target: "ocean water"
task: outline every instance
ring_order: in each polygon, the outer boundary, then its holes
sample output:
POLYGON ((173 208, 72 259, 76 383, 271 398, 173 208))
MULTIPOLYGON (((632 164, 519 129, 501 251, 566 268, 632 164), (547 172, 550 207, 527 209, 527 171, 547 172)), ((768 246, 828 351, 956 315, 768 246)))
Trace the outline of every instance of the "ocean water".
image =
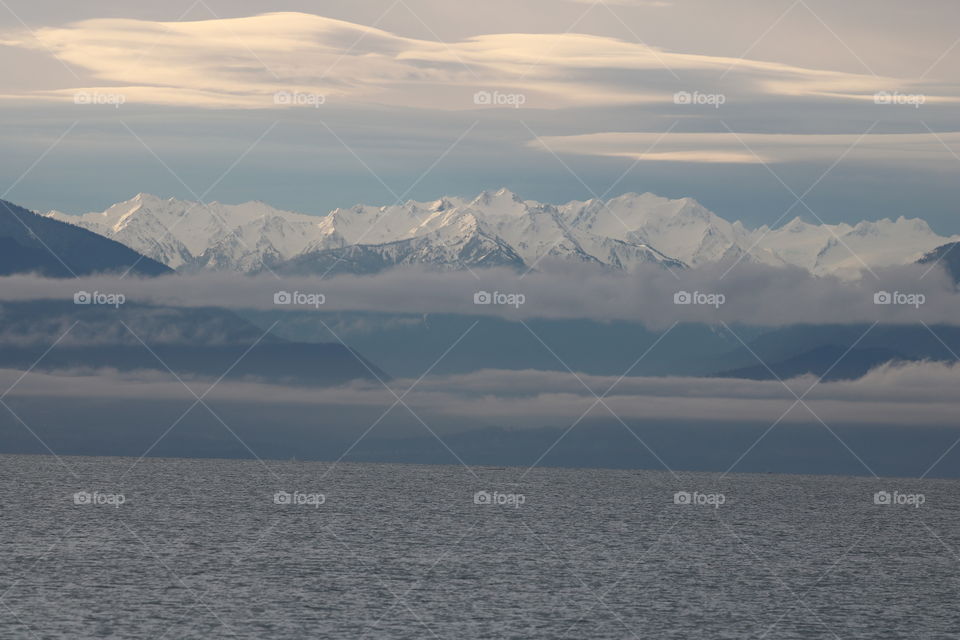
POLYGON ((960 638, 960 502, 958 482, 775 475, 731 475, 578 469, 525 469, 266 461, 0 456, 0 638, 546 638, 840 638, 960 638))

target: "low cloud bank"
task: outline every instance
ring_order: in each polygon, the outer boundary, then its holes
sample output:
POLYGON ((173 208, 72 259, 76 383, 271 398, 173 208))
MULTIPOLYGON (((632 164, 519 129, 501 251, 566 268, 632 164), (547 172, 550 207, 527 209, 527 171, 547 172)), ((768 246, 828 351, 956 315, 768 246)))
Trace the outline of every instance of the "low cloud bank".
MULTIPOLYGON (((960 364, 913 363, 880 366, 860 380, 816 384, 816 378, 807 376, 788 381, 788 385, 810 407, 795 403, 796 397, 779 382, 715 378, 578 376, 565 372, 484 370, 468 374, 426 377, 415 386, 403 401, 429 424, 445 431, 488 426, 522 427, 567 426, 579 420, 686 421, 709 423, 745 423, 834 424, 873 426, 953 426, 960 409, 960 399, 955 392, 960 382, 960 364), (611 389, 601 405, 592 392, 602 396, 611 389)), ((107 370, 46 373, 35 371, 21 378, 21 371, 0 370, 0 386, 14 386, 10 399, 51 398, 50 408, 59 400, 69 405, 94 400, 133 402, 161 400, 192 401, 190 393, 166 372, 148 371, 132 374, 107 370)), ((221 380, 206 399, 213 407, 255 405, 267 411, 272 407, 301 413, 320 429, 324 428, 323 416, 336 409, 360 409, 367 422, 352 427, 369 427, 371 410, 376 414, 394 405, 395 397, 378 382, 358 382, 331 388, 307 388, 248 381, 221 380)), ((388 424, 412 418, 403 406, 395 406, 386 418, 388 424)), ((186 379, 196 394, 203 394, 214 380, 186 379)), ((415 383, 413 379, 391 380, 390 387, 400 395, 415 383)))
POLYGON ((547 265, 546 270, 525 275, 502 269, 438 273, 410 267, 367 276, 306 277, 246 276, 230 273, 209 273, 142 279, 116 276, 55 280, 26 275, 0 278, 0 302, 49 299, 72 301, 77 292, 124 295, 126 304, 136 303, 175 306, 290 310, 359 311, 392 314, 448 313, 522 320, 533 318, 637 321, 651 328, 664 328, 675 322, 740 323, 761 326, 780 326, 801 323, 925 323, 957 324, 960 319, 960 295, 943 269, 916 265, 877 270, 851 282, 829 277, 815 277, 802 270, 740 263, 724 276, 722 268, 708 267, 685 270, 669 270, 653 265, 630 274, 606 272, 586 267, 547 265))

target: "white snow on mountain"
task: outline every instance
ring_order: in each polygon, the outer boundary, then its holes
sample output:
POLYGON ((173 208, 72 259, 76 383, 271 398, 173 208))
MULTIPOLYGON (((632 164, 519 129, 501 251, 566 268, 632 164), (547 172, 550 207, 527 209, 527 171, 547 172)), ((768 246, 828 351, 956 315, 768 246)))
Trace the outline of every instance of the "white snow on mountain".
POLYGON ((164 199, 142 193, 129 200, 113 205, 105 211, 74 216, 52 211, 47 216, 78 225, 122 243, 145 255, 176 269, 195 267, 220 268, 247 271, 258 269, 264 264, 288 259, 302 252, 318 233, 322 218, 275 209, 261 202, 250 202, 238 205, 204 204, 173 199, 164 199))
POLYGON ((166 265, 181 270, 216 269, 249 272, 292 265, 299 270, 326 272, 334 267, 358 271, 386 268, 396 264, 423 264, 452 269, 503 264, 531 268, 550 260, 576 261, 631 271, 641 264, 653 263, 678 268, 743 260, 773 265, 796 265, 818 275, 833 274, 848 278, 857 277, 865 268, 911 263, 928 251, 955 239, 936 235, 923 220, 902 218, 833 225, 807 223, 798 218, 780 227, 751 229, 716 215, 691 198, 670 199, 651 194, 629 193, 604 201, 594 199, 554 205, 522 199, 505 188, 472 198, 444 197, 432 202, 412 202, 382 207, 359 205, 317 216, 279 210, 257 201, 232 206, 215 202, 205 204, 140 194, 105 210, 76 216, 54 211, 46 215, 79 225, 118 241, 166 265))

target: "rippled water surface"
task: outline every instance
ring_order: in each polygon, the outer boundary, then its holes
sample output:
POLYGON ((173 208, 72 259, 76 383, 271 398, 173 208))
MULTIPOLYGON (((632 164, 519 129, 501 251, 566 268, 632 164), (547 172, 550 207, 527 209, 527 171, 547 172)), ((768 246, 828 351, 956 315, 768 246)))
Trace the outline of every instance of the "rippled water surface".
POLYGON ((960 502, 957 482, 762 475, 671 474, 667 472, 537 469, 521 479, 524 470, 458 467, 221 460, 193 460, 0 456, 0 637, 5 638, 648 638, 960 638, 960 502), (904 504, 874 504, 879 490, 904 504))

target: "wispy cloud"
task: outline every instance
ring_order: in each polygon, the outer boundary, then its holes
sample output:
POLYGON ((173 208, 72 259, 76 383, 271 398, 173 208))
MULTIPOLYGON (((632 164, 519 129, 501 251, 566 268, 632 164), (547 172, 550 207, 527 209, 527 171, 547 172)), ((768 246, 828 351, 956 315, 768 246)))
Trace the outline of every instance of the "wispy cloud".
POLYGON ((523 94, 527 107, 554 108, 590 105, 669 104, 676 90, 679 73, 692 88, 712 86, 725 71, 732 70, 723 84, 743 100, 759 96, 817 96, 843 100, 871 98, 875 92, 903 85, 895 79, 723 56, 671 51, 634 41, 582 33, 494 33, 448 42, 403 37, 385 30, 313 14, 271 13, 240 18, 171 22, 125 19, 94 19, 28 33, 7 32, 0 39, 7 46, 50 51, 104 84, 67 87, 30 94, 33 98, 73 99, 77 92, 111 92, 121 94, 128 103, 171 104, 205 107, 275 108, 297 103, 274 103, 275 92, 322 96, 331 103, 368 103, 449 109, 473 109, 473 92, 486 89, 523 94))
POLYGON ((631 158, 642 161, 711 163, 768 164, 799 162, 829 162, 845 155, 853 161, 916 162, 941 166, 955 161, 949 147, 960 147, 960 133, 942 133, 938 138, 927 133, 870 134, 864 136, 853 134, 780 134, 758 133, 673 133, 668 136, 652 133, 628 132, 606 132, 577 135, 545 136, 527 143, 533 149, 544 145, 558 153, 631 158), (648 150, 657 142, 654 151, 648 150))

